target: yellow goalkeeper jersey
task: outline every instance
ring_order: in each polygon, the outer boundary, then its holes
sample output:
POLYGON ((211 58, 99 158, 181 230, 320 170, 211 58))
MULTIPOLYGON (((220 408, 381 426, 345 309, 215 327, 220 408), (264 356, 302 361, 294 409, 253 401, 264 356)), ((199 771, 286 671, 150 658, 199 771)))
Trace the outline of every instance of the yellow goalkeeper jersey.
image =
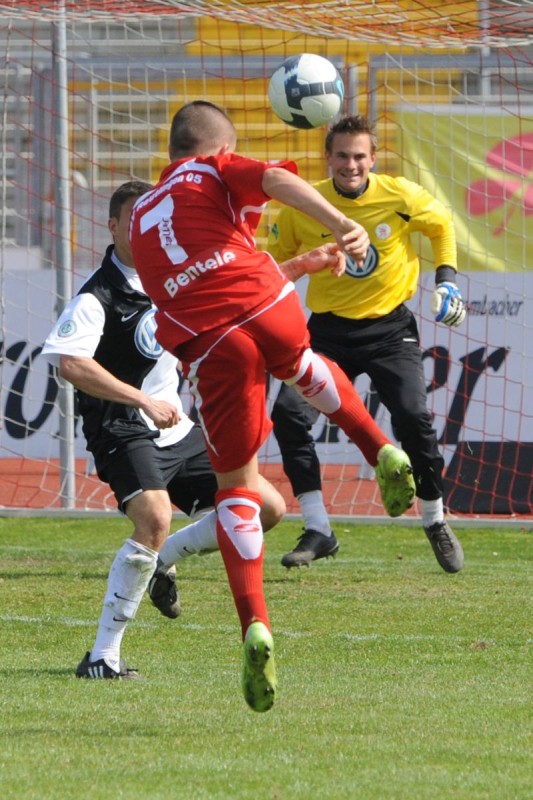
MULTIPOLYGON (((417 289, 419 276, 419 260, 411 239, 411 234, 420 233, 428 237, 432 246, 435 266, 446 265, 457 268, 457 258, 455 232, 451 215, 444 205, 422 187, 404 178, 370 173, 367 190, 355 200, 338 195, 331 178, 313 184, 319 192, 346 216, 361 224, 368 233, 371 244, 365 263, 360 267, 349 258, 346 272, 341 278, 334 277, 328 269, 310 276, 306 302, 310 310, 317 313, 330 312, 352 319, 378 318, 385 315, 413 296, 417 289)), ((334 241, 333 235, 313 219, 286 205, 280 210, 275 224, 269 234, 267 248, 279 263, 326 243, 334 241)))

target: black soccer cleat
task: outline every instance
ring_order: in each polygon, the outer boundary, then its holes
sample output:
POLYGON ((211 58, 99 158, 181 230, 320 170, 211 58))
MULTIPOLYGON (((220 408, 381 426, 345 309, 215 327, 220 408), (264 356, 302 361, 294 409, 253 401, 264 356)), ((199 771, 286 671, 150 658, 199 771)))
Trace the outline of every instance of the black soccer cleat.
POLYGON ((299 538, 297 546, 290 552, 284 555, 281 560, 281 564, 287 568, 304 566, 309 566, 311 561, 336 555, 340 546, 334 534, 328 536, 312 529, 306 529, 299 538))
POLYGON ((90 660, 90 651, 88 651, 78 666, 75 673, 77 678, 94 679, 105 679, 109 680, 116 679, 142 680, 140 675, 136 669, 129 669, 123 659, 120 660, 120 665, 119 672, 114 670, 102 659, 92 662, 90 660))
POLYGON ((456 573, 462 569, 464 564, 464 556, 461 544, 445 520, 424 528, 425 533, 429 540, 439 565, 448 573, 456 573))
POLYGON ((168 571, 164 571, 157 567, 148 585, 148 593, 153 604, 164 616, 173 619, 177 618, 181 612, 181 608, 178 589, 176 583, 176 572, 175 567, 171 567, 168 571))

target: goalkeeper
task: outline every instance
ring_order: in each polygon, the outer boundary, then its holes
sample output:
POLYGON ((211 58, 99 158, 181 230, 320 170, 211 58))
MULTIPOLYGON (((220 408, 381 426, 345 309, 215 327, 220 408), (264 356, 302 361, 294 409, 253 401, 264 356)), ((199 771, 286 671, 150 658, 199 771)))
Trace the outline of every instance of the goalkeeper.
MULTIPOLYGON (((306 302, 312 313, 308 323, 313 350, 336 362, 353 382, 359 374, 367 373, 381 401, 390 412, 393 429, 412 463, 422 515, 422 523, 439 565, 450 574, 463 568, 463 549, 444 517, 442 475, 444 462, 438 448, 437 437, 428 408, 417 321, 405 304, 416 292, 419 278, 419 262, 410 236, 419 232, 430 239, 436 267, 432 309, 437 321, 454 328, 462 323, 466 309, 456 284, 456 239, 451 215, 444 206, 423 187, 404 178, 372 173, 377 147, 375 131, 368 119, 360 115, 343 117, 330 128, 325 139, 325 157, 331 176, 313 186, 345 215, 364 226, 370 236, 370 248, 362 267, 348 260, 345 275, 335 279, 327 269, 310 276, 306 302)), ((331 529, 321 490, 320 466, 310 431, 319 414, 303 402, 293 389, 283 383, 272 413, 273 429, 281 451, 285 471, 301 507, 305 528, 295 549, 282 558, 282 564, 289 568, 337 553, 339 545, 331 529)), ((332 233, 292 207, 283 207, 269 236, 268 249, 279 263, 332 239, 332 233)))

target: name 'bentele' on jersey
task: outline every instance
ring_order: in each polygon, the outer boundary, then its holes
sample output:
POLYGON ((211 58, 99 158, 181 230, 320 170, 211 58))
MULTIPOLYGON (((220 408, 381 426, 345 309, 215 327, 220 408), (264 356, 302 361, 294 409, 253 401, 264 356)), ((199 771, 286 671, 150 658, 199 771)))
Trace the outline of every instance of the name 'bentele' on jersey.
MULTIPOLYGON (((254 235, 264 207, 270 198, 261 188, 261 178, 271 165, 231 153, 214 156, 202 156, 173 163, 163 171, 158 186, 139 200, 133 208, 130 231, 133 255, 140 268, 143 285, 158 308, 157 320, 159 341, 171 352, 181 343, 217 326, 229 323, 263 302, 276 297, 288 282, 269 254, 257 250, 254 235), (175 207, 179 209, 179 231, 177 227, 175 207)), ((275 166, 296 174, 297 168, 292 161, 278 162, 275 166)))

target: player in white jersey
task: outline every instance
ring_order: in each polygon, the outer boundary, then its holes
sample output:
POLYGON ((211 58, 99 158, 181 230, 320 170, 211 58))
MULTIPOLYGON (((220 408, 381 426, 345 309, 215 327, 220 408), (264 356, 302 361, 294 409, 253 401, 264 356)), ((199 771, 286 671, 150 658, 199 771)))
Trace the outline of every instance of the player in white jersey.
MULTIPOLYGON (((137 678, 137 671, 129 669, 120 656, 121 641, 128 621, 133 618, 147 586, 154 605, 170 619, 178 616, 180 609, 173 562, 192 554, 218 549, 214 512, 208 513, 213 508, 217 484, 206 450, 201 429, 183 411, 178 392, 180 378, 177 359, 161 347, 155 338, 155 307, 145 293, 132 261, 128 230, 131 206, 151 185, 133 180, 117 188, 110 201, 109 227, 114 244, 109 246, 101 266, 87 279, 76 296, 67 305, 47 339, 42 352, 47 359, 58 366, 61 376, 75 385, 88 450, 92 453, 99 477, 112 487, 120 509, 132 522, 135 529, 117 553, 110 571, 106 595, 94 644, 79 665, 76 674, 84 678, 137 678), (172 518, 172 504, 197 521, 167 538, 172 518), (158 554, 165 542, 166 568, 155 572, 158 554)), ((262 523, 268 531, 286 512, 282 496, 261 477, 262 523)))

